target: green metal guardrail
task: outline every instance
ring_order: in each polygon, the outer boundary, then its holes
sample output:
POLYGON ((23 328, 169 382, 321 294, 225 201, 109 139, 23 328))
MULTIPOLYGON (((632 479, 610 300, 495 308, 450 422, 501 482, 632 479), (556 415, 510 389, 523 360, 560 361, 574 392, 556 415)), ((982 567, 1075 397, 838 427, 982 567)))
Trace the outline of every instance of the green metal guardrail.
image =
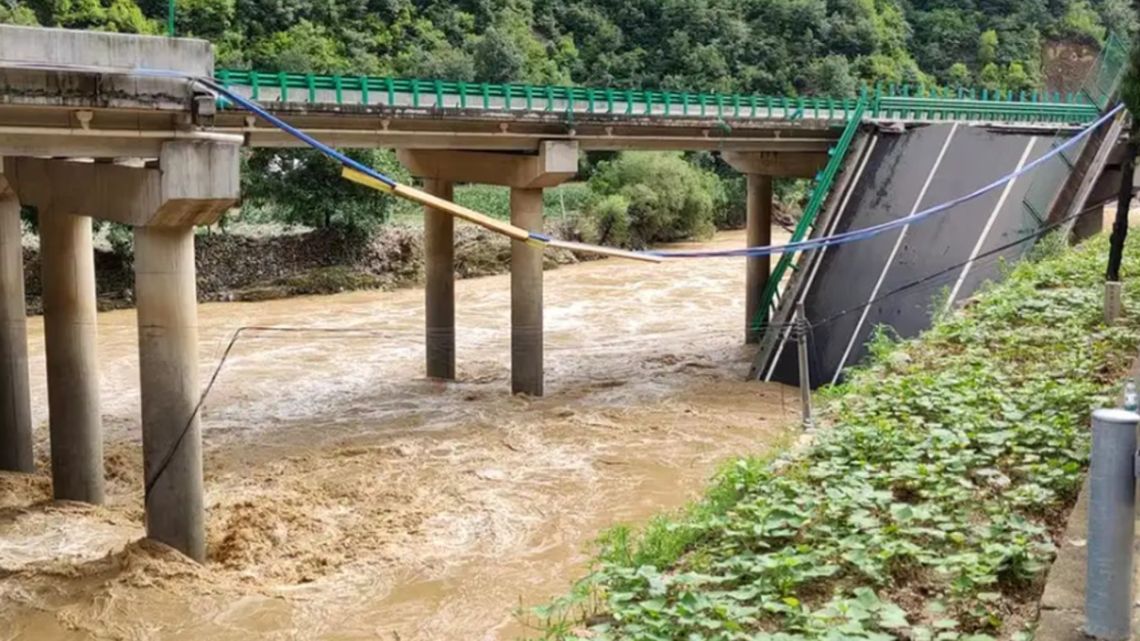
MULTIPOLYGON (((228 88, 247 87, 253 100, 261 100, 264 91, 272 90, 280 102, 318 103, 328 93, 335 105, 396 105, 397 95, 409 96, 409 105, 414 108, 443 105, 448 98, 458 108, 583 112, 593 114, 658 115, 665 114, 708 117, 850 120, 859 99, 852 98, 800 97, 681 92, 543 85, 474 83, 383 77, 278 73, 222 69, 216 72, 217 81, 228 88)), ((1081 123, 1096 119, 1097 107, 1082 94, 992 92, 961 89, 955 90, 891 85, 877 88, 866 107, 871 118, 892 117, 938 120, 955 119, 980 119, 1006 121, 1081 123)))
MULTIPOLYGON (((865 98, 859 98, 852 117, 848 122, 839 140, 829 151, 829 159, 825 167, 816 178, 812 194, 791 236, 790 242, 794 243, 804 240, 814 227, 814 222, 831 190, 834 181, 842 167, 848 151, 862 121, 862 117, 868 102, 865 98)), ((758 334, 766 328, 770 313, 779 304, 781 284, 784 276, 799 256, 799 253, 784 253, 780 257, 774 269, 770 275, 761 294, 757 315, 753 320, 753 330, 758 334)))

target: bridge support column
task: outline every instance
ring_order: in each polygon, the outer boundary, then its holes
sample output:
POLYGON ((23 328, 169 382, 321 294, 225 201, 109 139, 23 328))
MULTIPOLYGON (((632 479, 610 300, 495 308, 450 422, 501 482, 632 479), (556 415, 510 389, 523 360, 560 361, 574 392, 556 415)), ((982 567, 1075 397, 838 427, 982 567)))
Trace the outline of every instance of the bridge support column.
POLYGON ((1085 240, 1103 231, 1104 225, 1104 215, 1105 207, 1101 205, 1085 213, 1076 219, 1072 229, 1072 242, 1077 243, 1085 240))
MULTIPOLYGON (((771 231, 773 200, 772 180, 776 177, 812 177, 825 166, 828 160, 827 154, 812 152, 725 152, 722 157, 732 167, 746 176, 747 184, 747 246, 763 246, 771 243, 771 231)), ((758 343, 761 336, 754 329, 754 323, 761 306, 761 294, 768 282, 771 268, 770 257, 747 258, 746 277, 745 312, 746 316, 745 343, 758 343)))
POLYGON ((135 264, 145 482, 147 491, 145 502, 147 536, 175 548, 197 561, 205 561, 205 545, 202 456, 199 418, 195 410, 199 395, 194 235, 193 227, 137 227, 135 231, 135 264))
MULTIPOLYGON (((511 240, 511 333, 512 393, 538 397, 544 394, 543 361, 544 354, 543 307, 543 250, 524 241, 511 240)), ((541 233, 543 229, 543 189, 512 188, 510 197, 511 223, 516 226, 541 233)))
MULTIPOLYGON (((98 435, 99 408, 95 385, 95 298, 89 215, 134 226, 147 536, 171 546, 199 561, 205 558, 201 439, 195 410, 199 397, 194 241, 193 226, 212 224, 235 203, 239 194, 239 146, 231 143, 175 141, 162 143, 157 167, 143 168, 31 158, 5 159, 4 174, 12 181, 21 200, 40 209, 53 466, 56 479, 66 479, 67 466, 57 466, 57 445, 72 447, 83 442, 91 450, 100 443, 87 435, 98 435), (58 433, 73 422, 83 428, 58 433)), ((102 491, 101 452, 86 454, 83 463, 98 462, 99 499, 102 491)))
MULTIPOLYGON (((400 150, 399 158, 412 174, 424 179, 428 190, 442 190, 442 185, 459 182, 503 185, 511 188, 511 224, 533 231, 542 231, 542 194, 544 188, 558 185, 577 174, 578 148, 575 142, 543 141, 533 155, 505 153, 434 150, 400 150)), ((521 241, 512 241, 511 262, 512 338, 511 342, 512 392, 540 396, 544 393, 543 365, 542 250, 521 241)), ((430 241, 425 249, 428 253, 429 321, 429 368, 431 363, 432 291, 443 291, 443 284, 433 284, 431 262, 438 259, 441 266, 443 259, 432 251, 430 241)), ((453 268, 448 254, 448 302, 453 291, 451 280, 453 268)), ((429 216, 425 228, 435 228, 437 224, 429 216)), ((450 250, 451 234, 449 226, 446 233, 450 250)), ((436 272, 442 282, 442 267, 437 267, 436 272)))
MULTIPOLYGON (((747 174, 747 199, 746 244, 750 247, 765 246, 770 244, 773 206, 773 184, 771 175, 747 174)), ((745 342, 749 344, 759 343, 760 334, 755 325, 762 304, 761 295, 767 285, 771 269, 771 260, 769 256, 747 258, 746 271, 746 319, 745 342)))
MULTIPOLYGON (((56 499, 81 501, 98 504, 104 502, 103 449, 97 347, 96 293, 91 218, 40 207, 38 217, 41 247, 45 347, 47 367, 50 443, 53 492, 56 499)), ((56 189, 65 190, 72 186, 57 184, 56 189)))
POLYGON ((33 438, 30 408, 23 256, 21 240, 20 204, 15 194, 0 174, 0 470, 34 473, 33 438))
MULTIPOLYGON (((426 364, 426 373, 428 378, 443 380, 454 380, 456 376, 455 327, 454 226, 454 218, 448 214, 425 206, 424 213, 426 364)), ((448 200, 453 200, 453 183, 446 180, 425 180, 425 189, 433 195, 448 200)))

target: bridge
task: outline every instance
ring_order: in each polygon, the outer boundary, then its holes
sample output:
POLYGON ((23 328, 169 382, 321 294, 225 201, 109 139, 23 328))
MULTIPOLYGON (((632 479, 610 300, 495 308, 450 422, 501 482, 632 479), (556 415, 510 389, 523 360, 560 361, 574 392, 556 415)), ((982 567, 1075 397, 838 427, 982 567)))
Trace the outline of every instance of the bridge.
MULTIPOLYGON (((816 187, 794 239, 806 238, 820 224, 831 230, 847 185, 854 183, 872 131, 947 126, 1061 141, 1100 117, 1112 88, 1066 96, 900 88, 867 89, 857 98, 776 97, 297 74, 215 69, 210 44, 195 40, 0 26, 0 421, 0 470, 33 470, 20 221, 21 206, 35 207, 40 225, 53 489, 56 498, 100 503, 104 496, 91 220, 117 221, 134 227, 147 534, 201 561, 205 554, 193 227, 214 222, 239 200, 239 147, 293 147, 305 144, 268 120, 237 107, 234 97, 256 99, 273 115, 333 146, 397 148, 400 159, 436 199, 425 206, 426 304, 426 375, 441 380, 455 379, 454 218, 445 208, 457 181, 510 186, 511 224, 539 235, 542 231, 542 191, 574 177, 581 150, 715 150, 747 177, 748 244, 770 244, 773 177, 816 177, 816 187), (206 90, 194 78, 211 78, 232 97, 206 90)), ((543 394, 542 247, 516 239, 511 254, 512 392, 543 394)), ((1104 173, 1120 130, 1101 127, 1057 178, 1064 189, 1050 189, 1046 211, 1090 199, 1079 187, 1104 173)), ((772 276, 768 256, 747 259, 746 341, 760 341, 757 317, 789 318, 778 295, 785 272, 800 272, 787 254, 772 276)))

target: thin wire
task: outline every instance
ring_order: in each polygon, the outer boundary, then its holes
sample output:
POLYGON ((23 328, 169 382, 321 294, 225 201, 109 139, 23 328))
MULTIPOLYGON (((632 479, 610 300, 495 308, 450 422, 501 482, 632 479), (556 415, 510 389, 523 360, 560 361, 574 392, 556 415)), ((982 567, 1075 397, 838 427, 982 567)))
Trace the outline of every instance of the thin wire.
MULTIPOLYGON (((225 364, 228 360, 240 336, 247 332, 298 333, 313 333, 362 334, 368 331, 355 328, 330 328, 274 326, 243 326, 235 330, 220 358, 206 386, 202 391, 196 404, 174 443, 161 460, 154 474, 146 482, 144 488, 144 502, 148 500, 155 486, 167 469, 199 416, 205 401, 212 390, 225 364)), ((375 332, 374 335, 387 335, 387 333, 375 332)))

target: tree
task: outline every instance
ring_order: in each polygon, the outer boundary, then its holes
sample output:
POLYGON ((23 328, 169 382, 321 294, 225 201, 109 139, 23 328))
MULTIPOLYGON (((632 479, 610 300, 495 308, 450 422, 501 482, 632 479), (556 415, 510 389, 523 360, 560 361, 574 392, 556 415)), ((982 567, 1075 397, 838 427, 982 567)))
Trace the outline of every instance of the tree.
POLYGON ((982 88, 992 92, 1001 89, 1003 85, 1002 72, 996 63, 990 62, 983 67, 978 78, 979 84, 982 88))
POLYGON ((857 83, 851 73, 849 64, 846 58, 838 55, 832 55, 813 62, 808 69, 808 91, 818 95, 838 97, 852 96, 856 93, 857 83))
POLYGON ((983 32, 980 37, 978 46, 977 55, 978 62, 981 67, 996 63, 997 57, 997 51, 999 43, 997 32, 993 28, 983 32))
POLYGON ((484 82, 499 83, 518 81, 522 78, 525 58, 520 46, 514 40, 497 28, 490 28, 476 43, 473 48, 474 66, 477 80, 484 82))
MULTIPOLYGON (((384 222, 390 217, 395 198, 341 178, 341 164, 313 150, 256 150, 249 158, 243 176, 243 193, 248 204, 268 208, 285 222, 313 227, 330 227, 335 225, 357 229, 367 229, 384 222)), ((366 165, 372 166, 402 181, 411 179, 388 150, 346 150, 345 154, 366 165)))
POLYGON ((967 66, 961 62, 955 62, 948 70, 946 74, 948 83, 954 88, 969 86, 972 82, 972 76, 967 66))
POLYGON ((1014 61, 1010 63, 1005 73, 1004 82, 1005 88, 1016 93, 1023 91, 1031 91, 1037 84, 1035 80, 1027 73, 1022 63, 1014 61))
POLYGON ((35 12, 29 7, 18 4, 13 4, 9 5, 0 3, 0 24, 11 24, 25 26, 37 26, 39 23, 35 12))
POLYGON ((1067 10, 1058 28, 1060 34, 1069 38, 1085 42, 1094 45, 1098 44, 1104 40, 1106 31, 1098 15, 1090 6, 1087 0, 1073 0, 1068 6, 1067 10))

